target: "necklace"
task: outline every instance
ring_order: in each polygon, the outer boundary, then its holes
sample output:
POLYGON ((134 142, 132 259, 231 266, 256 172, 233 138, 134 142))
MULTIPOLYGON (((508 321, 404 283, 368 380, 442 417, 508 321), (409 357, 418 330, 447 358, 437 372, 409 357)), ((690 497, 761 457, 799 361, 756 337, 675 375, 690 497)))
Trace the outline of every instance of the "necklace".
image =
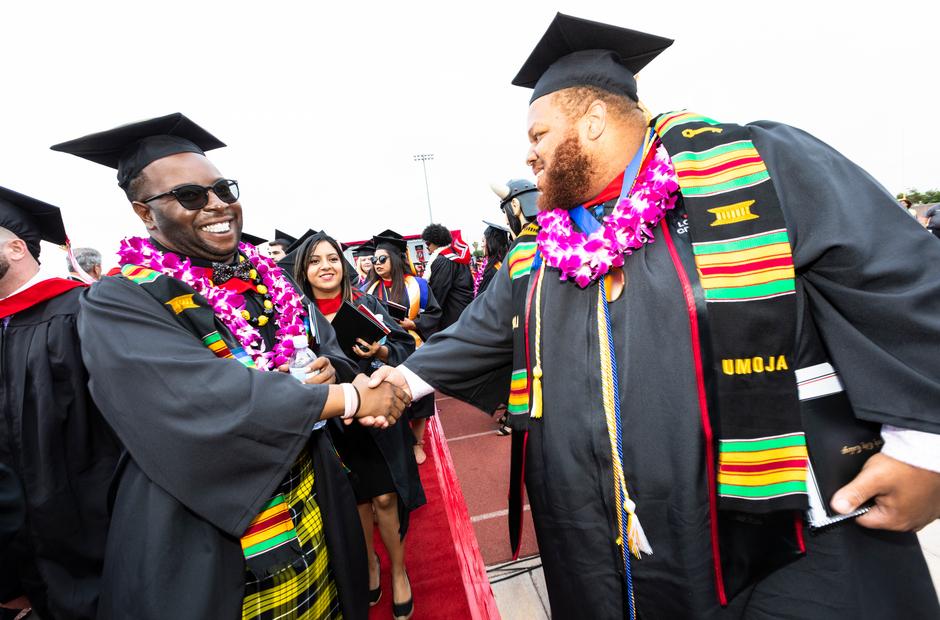
POLYGON ((118 253, 120 265, 136 265, 145 267, 183 281, 209 302, 216 315, 235 337, 260 370, 269 370, 287 362, 293 350, 292 337, 306 333, 302 300, 294 288, 271 259, 260 255, 254 246, 242 243, 238 246, 240 261, 248 261, 252 267, 252 278, 256 283, 256 289, 264 298, 264 311, 257 317, 252 318, 246 308, 244 295, 214 285, 210 279, 196 271, 188 258, 169 252, 161 252, 146 238, 132 237, 122 240, 118 253), (275 343, 271 350, 267 350, 258 327, 267 324, 272 315, 277 326, 275 343))
POLYGON ((679 187, 674 167, 664 147, 657 140, 651 147, 645 163, 639 172, 630 194, 621 199, 610 214, 603 218, 604 225, 588 235, 575 230, 568 210, 558 208, 540 213, 537 220, 541 228, 537 236, 539 250, 548 266, 558 269, 561 273, 560 280, 574 279, 579 287, 584 288, 609 272, 611 268, 623 266, 625 256, 654 240, 652 231, 668 210, 675 208, 679 187))

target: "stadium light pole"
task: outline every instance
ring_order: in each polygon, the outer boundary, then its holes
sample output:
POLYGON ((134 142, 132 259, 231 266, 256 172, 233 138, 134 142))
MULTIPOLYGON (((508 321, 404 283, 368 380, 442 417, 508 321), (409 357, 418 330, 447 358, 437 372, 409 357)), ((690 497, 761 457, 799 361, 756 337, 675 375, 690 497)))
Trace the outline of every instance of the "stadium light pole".
POLYGON ((414 161, 420 161, 422 164, 424 174, 427 200, 430 222, 433 223, 433 217, 431 207, 427 170, 426 166, 427 162, 433 160, 433 154, 418 154, 414 156, 414 161))

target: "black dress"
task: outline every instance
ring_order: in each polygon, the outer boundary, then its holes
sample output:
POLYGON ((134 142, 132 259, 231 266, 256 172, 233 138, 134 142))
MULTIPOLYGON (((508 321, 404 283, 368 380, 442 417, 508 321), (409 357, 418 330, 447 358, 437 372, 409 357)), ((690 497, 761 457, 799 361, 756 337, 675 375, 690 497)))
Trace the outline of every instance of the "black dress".
MULTIPOLYGON (((413 452, 414 437, 407 424, 397 424, 385 429, 366 428, 359 424, 344 425, 336 424, 330 426, 332 437, 345 466, 350 470, 350 480, 358 503, 366 503, 379 496, 389 493, 397 493, 402 537, 407 532, 408 512, 426 503, 413 452)), ((385 321, 391 330, 385 345, 389 348, 388 365, 399 365, 414 351, 414 338, 392 320, 385 321)), ((365 305, 372 313, 389 317, 388 309, 375 297, 354 291, 354 305, 365 305)), ((370 359, 357 358, 360 373, 370 374, 383 363, 370 359)))

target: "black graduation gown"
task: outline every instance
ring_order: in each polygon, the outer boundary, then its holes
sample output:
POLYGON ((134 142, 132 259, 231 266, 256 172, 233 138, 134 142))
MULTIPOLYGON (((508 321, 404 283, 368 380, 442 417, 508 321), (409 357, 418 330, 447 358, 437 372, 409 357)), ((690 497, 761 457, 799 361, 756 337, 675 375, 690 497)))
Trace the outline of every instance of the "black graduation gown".
MULTIPOLYGON (((367 569, 364 546, 353 494, 326 432, 310 432, 325 403, 328 387, 302 384, 286 374, 247 369, 234 359, 219 359, 171 317, 157 301, 135 283, 118 277, 103 279, 85 295, 79 329, 85 344, 83 355, 90 370, 89 390, 128 451, 115 490, 99 612, 101 618, 240 618, 245 579, 245 566, 239 538, 282 481, 302 449, 309 451, 314 463, 316 498, 322 514, 331 567, 345 618, 367 617, 367 569)), ((321 323, 321 338, 333 335, 328 322, 321 323)))
POLYGON ((440 329, 444 329, 455 323, 466 307, 473 300, 473 278, 468 265, 459 263, 444 256, 438 256, 431 265, 431 276, 429 280, 429 284, 442 311, 440 322, 440 329))
POLYGON ((26 520, 0 565, 0 601, 26 594, 39 615, 44 618, 91 618, 95 617, 108 525, 107 492, 122 450, 89 395, 76 325, 81 289, 73 289, 12 316, 0 335, 0 384, 3 421, 0 425, 0 463, 14 470, 25 498, 26 520))
POLYGON ((4 563, 8 561, 6 555, 7 547, 22 525, 25 513, 25 505, 20 484, 12 469, 0 463, 0 558, 4 563))
MULTIPOLYGON (((717 602, 712 565, 703 438, 699 420, 689 325, 679 282, 660 231, 655 241, 626 259, 626 290, 610 308, 619 375, 625 438, 624 455, 627 484, 655 554, 632 563, 637 607, 640 618, 936 618, 940 611, 915 534, 868 530, 850 522, 806 538, 807 554, 744 591, 722 609, 717 602)), ((894 199, 866 173, 823 143, 796 129, 763 121, 754 126, 753 139, 774 180, 794 246, 799 312, 811 314, 858 418, 936 433, 940 432, 940 363, 940 281, 920 265, 940 261, 940 245, 895 206, 894 199)), ((547 271, 542 290, 543 419, 530 421, 526 457, 526 482, 554 618, 620 618, 626 615, 613 505, 610 446, 600 396, 595 287, 582 290, 547 271)), ((492 411, 508 391, 514 314, 509 277, 504 265, 484 296, 477 297, 457 324, 435 336, 405 364, 437 389, 492 411)), ((680 222, 672 218, 678 252, 691 253, 690 241, 680 222)), ((798 361, 806 353, 808 334, 800 332, 798 361)))
MULTIPOLYGON (((386 463, 398 496, 400 532, 403 538, 407 532, 409 512, 427 503, 425 497, 413 451, 414 437, 408 424, 396 424, 386 429, 365 428, 356 424, 349 426, 338 424, 331 428, 340 434, 337 443, 342 456, 344 442, 364 439, 374 441, 386 463)), ((382 315, 391 330, 386 342, 389 352, 386 364, 396 366, 404 361, 414 350, 415 339, 390 318, 388 310, 383 303, 371 295, 365 294, 355 300, 354 305, 364 305, 373 313, 382 315)), ((359 372, 371 375, 374 370, 372 360, 359 358, 358 362, 359 372)))

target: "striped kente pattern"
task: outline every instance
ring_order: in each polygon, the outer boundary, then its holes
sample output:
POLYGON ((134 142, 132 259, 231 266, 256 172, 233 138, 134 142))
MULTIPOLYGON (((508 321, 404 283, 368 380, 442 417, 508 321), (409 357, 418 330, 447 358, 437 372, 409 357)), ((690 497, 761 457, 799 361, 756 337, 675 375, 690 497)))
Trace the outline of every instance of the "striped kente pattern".
POLYGON ((790 245, 785 228, 722 241, 693 243, 693 253, 706 300, 710 302, 737 302, 771 298, 794 293, 795 287, 794 281, 795 275, 790 245))
POLYGON ((799 432, 782 435, 748 440, 721 440, 719 446, 718 496, 748 500, 764 500, 807 492, 806 482, 808 457, 804 433, 799 432))
POLYGON ((122 275, 132 281, 138 284, 144 284, 152 282, 162 275, 161 273, 141 266, 127 264, 122 267, 121 270, 122 275))
POLYGON ((216 330, 202 338, 203 344, 218 357, 222 359, 230 359, 234 358, 248 368, 256 368, 254 361, 241 347, 237 347, 230 349, 216 330))
POLYGON ((247 571, 242 616, 245 620, 274 620, 284 618, 295 620, 321 620, 342 618, 335 581, 330 570, 322 519, 314 488, 314 470, 309 454, 304 450, 276 494, 282 495, 295 528, 301 551, 294 562, 275 573, 259 579, 247 571))
POLYGON ((530 273, 536 252, 537 246, 536 242, 519 242, 511 249, 506 258, 508 265, 510 279, 514 280, 518 278, 527 276, 530 273))
POLYGON ((287 543, 296 538, 297 534, 290 516, 289 508, 283 495, 278 495, 267 504, 251 523, 241 538, 241 543, 245 557, 249 559, 267 551, 287 543))
POLYGON ((526 369, 512 371, 509 401, 507 407, 507 411, 511 414, 524 414, 529 412, 529 395, 528 374, 526 369))
POLYGON ((767 168, 750 140, 741 140, 698 152, 684 152, 673 155, 672 159, 683 195, 689 197, 713 196, 756 185, 765 182, 770 178, 767 168))
POLYGON ((676 112, 678 113, 664 115, 659 119, 654 128, 656 133, 661 136, 677 126, 694 122, 704 123, 708 125, 717 125, 718 122, 702 115, 690 112, 676 112))

